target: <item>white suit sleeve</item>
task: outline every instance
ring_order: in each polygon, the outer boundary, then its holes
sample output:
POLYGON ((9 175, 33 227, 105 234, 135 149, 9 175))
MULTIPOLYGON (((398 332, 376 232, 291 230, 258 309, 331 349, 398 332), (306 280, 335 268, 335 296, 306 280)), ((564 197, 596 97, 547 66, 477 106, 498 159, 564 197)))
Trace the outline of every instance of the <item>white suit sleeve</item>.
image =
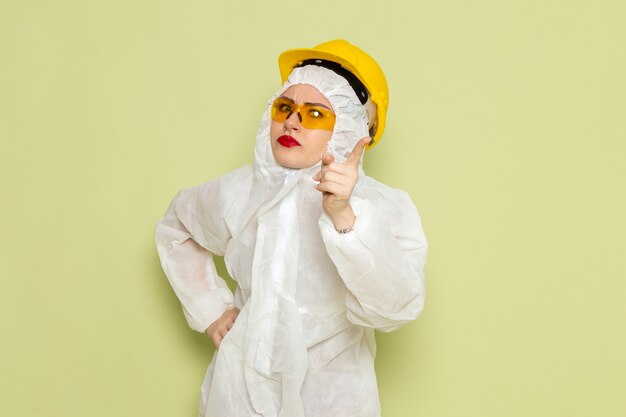
POLYGON ((223 211, 218 197, 220 184, 219 179, 199 186, 179 192, 158 224, 156 232, 157 247, 163 269, 183 308, 184 313, 190 327, 197 331, 202 332, 228 308, 233 308, 233 295, 223 279, 217 273, 212 258, 213 254, 222 255, 230 238, 230 233, 221 215, 223 211))
POLYGON ((351 196, 351 204, 356 216, 356 221, 351 232, 344 234, 337 233, 329 216, 324 213, 320 220, 320 228, 327 251, 335 265, 347 289, 346 299, 347 317, 352 323, 385 331, 391 331, 416 318, 423 309, 425 293, 423 269, 426 261, 427 245, 418 212, 407 194, 399 190, 390 190, 374 202, 371 198, 364 199, 351 196))

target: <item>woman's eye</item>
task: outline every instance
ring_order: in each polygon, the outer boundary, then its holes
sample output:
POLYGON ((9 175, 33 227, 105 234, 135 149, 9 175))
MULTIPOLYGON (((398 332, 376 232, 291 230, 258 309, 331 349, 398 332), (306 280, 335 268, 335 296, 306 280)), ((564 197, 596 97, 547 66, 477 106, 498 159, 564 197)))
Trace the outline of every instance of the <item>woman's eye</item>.
POLYGON ((314 118, 322 118, 323 116, 322 112, 318 110, 314 109, 312 109, 309 113, 310 116, 314 118))
POLYGON ((291 112, 291 106, 290 106, 286 104, 283 104, 279 106, 279 110, 282 112, 287 113, 291 112))

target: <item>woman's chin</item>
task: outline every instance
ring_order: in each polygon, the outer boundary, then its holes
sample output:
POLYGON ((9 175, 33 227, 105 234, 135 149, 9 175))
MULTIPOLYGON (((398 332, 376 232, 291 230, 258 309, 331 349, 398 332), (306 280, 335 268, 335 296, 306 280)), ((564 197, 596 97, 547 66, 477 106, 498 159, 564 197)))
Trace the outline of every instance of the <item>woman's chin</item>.
POLYGON ((296 169, 302 169, 309 168, 315 165, 320 160, 319 158, 313 159, 298 152, 293 148, 286 148, 273 151, 274 158, 277 163, 285 168, 296 169))

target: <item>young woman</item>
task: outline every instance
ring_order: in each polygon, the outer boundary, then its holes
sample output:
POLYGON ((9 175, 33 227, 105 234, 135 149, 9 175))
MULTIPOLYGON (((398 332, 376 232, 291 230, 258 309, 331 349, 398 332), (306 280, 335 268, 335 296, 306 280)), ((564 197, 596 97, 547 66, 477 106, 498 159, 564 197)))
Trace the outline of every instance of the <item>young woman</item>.
POLYGON ((157 227, 157 244, 163 267, 181 303, 190 327, 210 335, 218 348, 203 383, 200 415, 208 417, 280 416, 285 417, 378 417, 380 410, 374 367, 375 350, 374 329, 390 331, 417 317, 424 304, 423 270, 427 246, 417 211, 406 193, 379 183, 363 174, 361 157, 369 139, 367 101, 341 71, 318 65, 304 65, 293 69, 284 85, 270 101, 257 133, 254 163, 196 187, 179 192, 157 227), (211 259, 212 254, 224 257, 229 273, 238 282, 234 297, 217 273, 211 259))

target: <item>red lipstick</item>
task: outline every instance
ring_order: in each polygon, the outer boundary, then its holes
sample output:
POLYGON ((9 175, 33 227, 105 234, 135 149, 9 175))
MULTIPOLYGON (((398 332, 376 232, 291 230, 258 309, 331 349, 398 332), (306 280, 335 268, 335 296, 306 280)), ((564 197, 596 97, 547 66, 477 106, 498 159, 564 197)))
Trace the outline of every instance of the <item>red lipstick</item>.
POLYGON ((284 136, 280 136, 277 140, 278 143, 283 146, 288 148, 297 146, 301 146, 301 145, 296 139, 291 136, 287 135, 282 135, 284 136))

